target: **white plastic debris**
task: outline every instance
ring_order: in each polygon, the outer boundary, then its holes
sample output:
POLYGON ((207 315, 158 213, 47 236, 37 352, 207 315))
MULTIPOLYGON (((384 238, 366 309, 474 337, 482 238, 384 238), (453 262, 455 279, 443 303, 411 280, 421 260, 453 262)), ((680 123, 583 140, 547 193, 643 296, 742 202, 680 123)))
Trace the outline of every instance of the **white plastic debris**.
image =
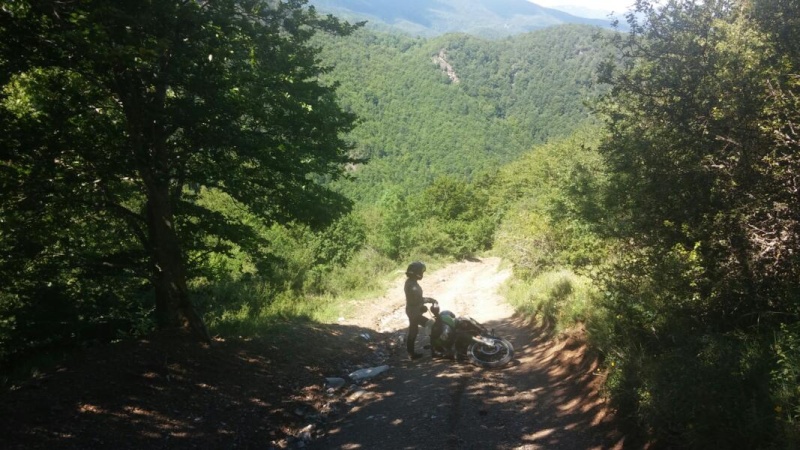
POLYGON ((354 381, 358 381, 370 378, 384 372, 390 368, 388 365, 384 365, 376 367, 359 369, 349 374, 349 377, 354 381))

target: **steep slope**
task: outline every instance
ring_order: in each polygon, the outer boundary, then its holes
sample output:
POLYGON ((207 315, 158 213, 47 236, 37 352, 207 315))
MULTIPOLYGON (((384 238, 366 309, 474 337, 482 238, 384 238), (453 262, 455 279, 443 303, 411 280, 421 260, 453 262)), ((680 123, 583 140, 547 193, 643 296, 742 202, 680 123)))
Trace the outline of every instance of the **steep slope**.
POLYGON ((371 159, 369 164, 355 168, 356 182, 341 187, 360 200, 375 200, 391 189, 419 190, 438 176, 447 175, 468 179, 513 160, 533 145, 568 134, 589 117, 584 103, 602 89, 594 84, 594 69, 606 51, 602 44, 593 40, 598 28, 573 25, 564 25, 495 41, 459 34, 454 34, 428 39, 363 30, 348 38, 321 42, 325 61, 336 66, 329 76, 340 83, 339 94, 345 107, 356 113, 362 121, 351 134, 358 156, 371 159))

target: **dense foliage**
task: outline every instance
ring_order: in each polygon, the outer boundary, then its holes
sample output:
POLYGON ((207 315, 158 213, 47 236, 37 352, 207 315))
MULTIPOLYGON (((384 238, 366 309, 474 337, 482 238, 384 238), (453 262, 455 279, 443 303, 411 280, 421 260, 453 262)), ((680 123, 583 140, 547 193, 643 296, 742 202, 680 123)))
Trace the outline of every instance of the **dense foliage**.
POLYGON ((585 102, 603 90, 594 82, 596 67, 608 52, 608 46, 593 40, 599 29, 583 26, 561 26, 497 41, 484 40, 466 35, 448 35, 429 40, 363 30, 345 38, 323 42, 323 57, 337 66, 329 75, 341 83, 339 91, 344 106, 360 117, 359 125, 351 134, 356 156, 370 159, 369 165, 354 167, 355 181, 337 184, 342 191, 362 202, 372 203, 389 194, 397 186, 414 196, 441 175, 468 181, 516 159, 533 145, 553 138, 567 136, 590 116, 585 102))
POLYGON ((597 150, 601 130, 595 126, 586 126, 569 137, 536 147, 517 161, 502 168, 494 179, 491 202, 504 216, 496 231, 494 249, 514 263, 516 279, 530 280, 545 272, 569 268, 573 271, 587 273, 607 260, 608 256, 605 252, 607 245, 598 233, 601 228, 597 223, 603 218, 603 211, 598 208, 607 182, 604 163, 597 150))
POLYGON ((83 334, 120 317, 155 318, 165 328, 189 323, 198 334, 206 332, 190 300, 187 279, 208 271, 215 256, 242 250, 263 260, 264 234, 243 219, 252 214, 260 227, 289 222, 325 225, 350 206, 347 200, 309 178, 337 177, 351 160, 340 134, 349 130, 355 117, 339 109, 332 86, 320 83, 318 76, 328 69, 319 65, 316 49, 307 43, 317 29, 347 35, 352 27, 302 8, 303 1, 231 0, 206 3, 175 1, 75 1, 5 2, 0 13, 0 150, 0 249, 0 278, 0 358, 72 337, 89 338, 83 334), (221 206, 233 204, 240 213, 228 214, 221 206), (218 193, 222 201, 207 201, 218 193))
POLYGON ((606 63, 602 75, 614 88, 598 108, 606 116, 610 135, 600 148, 612 175, 605 208, 612 220, 608 235, 619 239, 617 257, 604 272, 604 307, 611 325, 603 334, 602 345, 613 368, 609 386, 618 406, 668 447, 721 448, 797 447, 799 442, 800 387, 800 222, 798 112, 800 57, 797 32, 798 2, 746 1, 669 1, 656 9, 647 1, 636 2, 638 14, 629 16, 632 32, 615 40, 623 59, 606 63))
POLYGON ((502 168, 493 180, 491 204, 495 205, 503 218, 495 231, 493 251, 513 263, 515 277, 507 284, 504 294, 518 312, 536 319, 548 333, 559 333, 593 320, 598 291, 591 278, 608 257, 611 240, 600 236, 604 214, 599 206, 608 181, 604 163, 597 149, 602 133, 598 126, 585 126, 569 137, 538 146, 518 160, 502 168))

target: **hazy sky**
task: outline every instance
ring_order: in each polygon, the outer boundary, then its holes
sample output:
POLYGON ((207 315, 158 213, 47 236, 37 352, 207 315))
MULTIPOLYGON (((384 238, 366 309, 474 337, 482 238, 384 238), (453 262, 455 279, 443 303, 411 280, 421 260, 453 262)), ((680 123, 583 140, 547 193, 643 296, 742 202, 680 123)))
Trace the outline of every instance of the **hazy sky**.
POLYGON ((596 10, 611 11, 618 13, 623 13, 628 10, 629 6, 633 4, 635 0, 528 0, 541 6, 550 7, 566 5, 567 6, 574 6, 596 10))

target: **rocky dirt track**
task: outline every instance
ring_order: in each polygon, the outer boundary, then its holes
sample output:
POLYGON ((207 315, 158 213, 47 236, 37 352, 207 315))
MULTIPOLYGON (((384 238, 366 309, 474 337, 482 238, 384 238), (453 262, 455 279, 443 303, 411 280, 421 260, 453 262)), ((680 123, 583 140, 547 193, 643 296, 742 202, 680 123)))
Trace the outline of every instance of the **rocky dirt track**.
MULTIPOLYGON (((410 361, 405 354, 403 345, 396 345, 396 352, 385 362, 392 368, 359 386, 351 386, 331 395, 342 395, 350 406, 348 412, 327 422, 325 432, 309 443, 311 448, 326 449, 601 449, 624 448, 624 439, 616 429, 613 417, 598 392, 599 379, 596 364, 578 340, 566 338, 559 341, 548 340, 524 321, 514 317, 512 310, 496 290, 510 275, 510 271, 501 267, 499 258, 487 258, 482 260, 466 261, 427 274, 420 282, 425 296, 436 298, 443 309, 475 318, 511 341, 516 349, 515 361, 504 369, 490 370, 448 360, 433 360, 427 355, 420 360, 410 361)), ((403 281, 402 276, 382 298, 364 306, 350 323, 379 331, 398 344, 402 341, 407 323, 404 312, 403 281)))

